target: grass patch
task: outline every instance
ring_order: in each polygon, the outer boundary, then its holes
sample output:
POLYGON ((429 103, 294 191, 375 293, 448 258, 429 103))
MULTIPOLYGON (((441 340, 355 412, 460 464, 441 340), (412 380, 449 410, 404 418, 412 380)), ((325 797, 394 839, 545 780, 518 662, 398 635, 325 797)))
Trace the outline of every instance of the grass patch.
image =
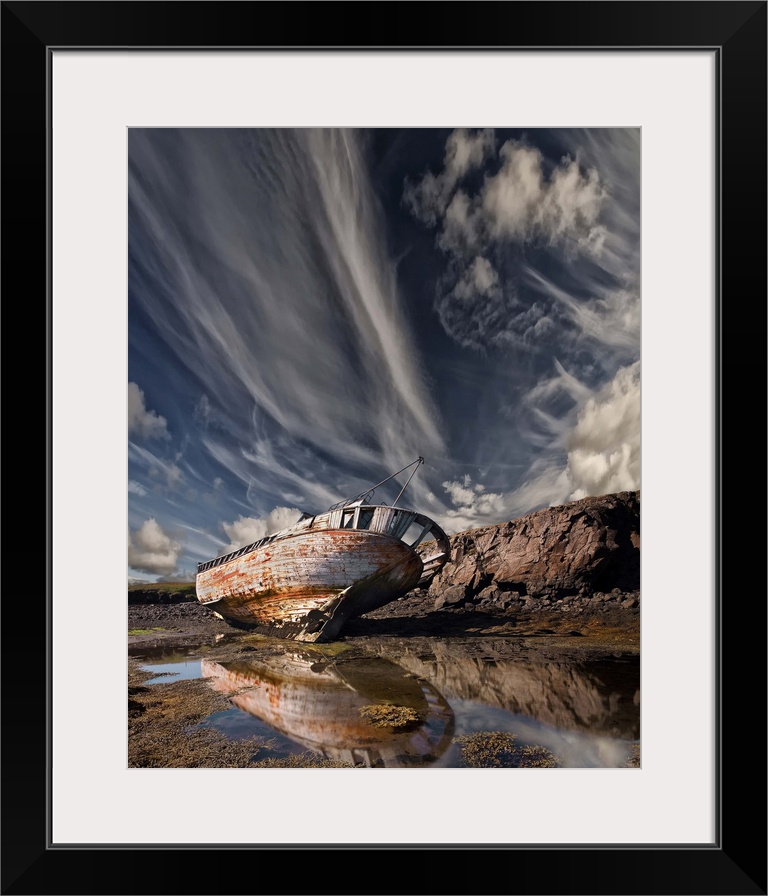
POLYGON ((135 592, 155 592, 163 594, 180 594, 197 599, 195 582, 188 583, 182 582, 147 582, 128 585, 128 593, 135 592))
POLYGON ((147 635, 162 631, 166 631, 167 630, 161 627, 156 627, 151 629, 130 629, 128 632, 129 635, 147 635))
POLYGON ((332 658, 338 656, 346 651, 353 649, 351 645, 340 641, 335 642, 330 642, 319 644, 315 644, 311 642, 301 644, 302 648, 306 649, 310 652, 316 652, 327 658, 332 658))

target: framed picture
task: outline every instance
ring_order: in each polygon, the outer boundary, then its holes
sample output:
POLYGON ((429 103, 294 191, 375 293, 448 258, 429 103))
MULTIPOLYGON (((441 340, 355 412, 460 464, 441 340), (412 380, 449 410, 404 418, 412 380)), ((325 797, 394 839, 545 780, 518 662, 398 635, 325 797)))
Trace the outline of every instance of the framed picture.
MULTIPOLYGON (((155 3, 2 3, 6 271, 35 284, 46 334, 47 600, 8 600, 9 593, 27 594, 28 579, 5 589, 5 632, 46 631, 44 663, 19 641, 6 648, 4 803, 3 893, 234 892, 252 890, 220 876, 250 849, 290 870, 274 892, 310 892, 766 894, 766 823, 764 778, 765 601, 755 593, 753 556, 763 557, 763 532, 736 503, 734 424, 724 399, 728 382, 764 382, 765 316, 766 4, 762 2, 479 4, 420 8, 433 23, 426 43, 414 21, 412 38, 402 39, 404 6, 360 5, 359 41, 317 40, 330 11, 315 4, 155 3), (642 150, 642 763, 640 768, 484 769, 390 769, 351 780, 346 769, 129 769, 125 749, 125 522, 129 133, 144 129, 327 128, 336 133, 347 127, 366 129, 621 129, 639 131, 642 150), (351 876, 320 873, 318 858, 362 859, 351 876), (736 692, 747 687, 761 724, 735 715, 736 692), (151 879, 135 869, 155 851, 176 852, 151 879)), ((25 419, 28 391, 14 390, 9 411, 25 419)), ((765 438, 741 414, 740 445, 765 438)))

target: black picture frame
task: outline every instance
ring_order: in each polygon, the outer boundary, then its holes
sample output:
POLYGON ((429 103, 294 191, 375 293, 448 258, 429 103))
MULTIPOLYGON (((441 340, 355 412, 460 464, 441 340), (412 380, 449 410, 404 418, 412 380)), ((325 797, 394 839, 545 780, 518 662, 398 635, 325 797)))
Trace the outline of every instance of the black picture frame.
MULTIPOLYGON (((276 893, 681 894, 766 894, 766 710, 765 488, 754 488, 754 470, 765 470, 766 230, 766 2, 524 2, 427 4, 369 3, 358 4, 210 2, 72 2, 2 2, 2 165, 3 283, 13 342, 45 333, 45 357, 10 354, 13 371, 3 390, 8 426, 5 445, 15 465, 31 471, 30 405, 37 420, 45 400, 45 451, 33 468, 46 504, 46 564, 42 559, 41 504, 13 501, 13 534, 6 530, 6 585, 2 608, 3 634, 2 894, 276 893), (90 49, 181 48, 355 48, 378 53, 393 49, 712 49, 718 56, 718 119, 717 399, 717 642, 715 646, 717 743, 716 841, 710 846, 637 844, 460 847, 384 846, 124 846, 60 847, 50 844, 51 711, 51 455, 52 451, 50 297, 50 55, 56 48, 90 49), (340 45, 332 28, 342 17, 356 42, 340 45), (738 411, 737 391, 748 393, 754 416, 738 411), (45 380, 39 393, 28 388, 33 372, 45 380), (242 850, 259 850, 244 863, 242 850)), ((683 526, 696 525, 670 494, 670 504, 683 526)), ((430 807, 418 806, 428 824, 430 807)), ((690 732, 694 750, 699 732, 690 732)))

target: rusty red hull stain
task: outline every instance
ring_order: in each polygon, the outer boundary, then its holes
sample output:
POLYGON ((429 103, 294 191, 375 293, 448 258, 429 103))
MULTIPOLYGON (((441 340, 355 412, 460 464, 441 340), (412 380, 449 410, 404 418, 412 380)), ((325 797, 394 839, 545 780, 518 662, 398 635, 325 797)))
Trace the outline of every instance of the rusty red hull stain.
POLYGON ((338 529, 299 532, 197 573, 197 599, 234 623, 262 627, 299 640, 329 640, 336 636, 346 620, 382 606, 413 588, 422 576, 424 565, 415 550, 392 536, 378 532, 338 529))

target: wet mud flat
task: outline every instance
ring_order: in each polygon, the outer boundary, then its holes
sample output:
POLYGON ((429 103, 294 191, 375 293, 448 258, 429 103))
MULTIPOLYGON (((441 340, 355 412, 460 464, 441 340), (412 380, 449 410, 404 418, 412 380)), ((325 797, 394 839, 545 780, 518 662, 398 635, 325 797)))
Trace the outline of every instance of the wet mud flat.
MULTIPOLYGON (((562 758, 543 744, 520 743, 509 731, 490 730, 465 733, 454 731, 441 715, 440 689, 468 699, 484 686, 493 699, 508 686, 505 705, 526 713, 525 694, 541 685, 530 677, 546 668, 554 692, 576 669, 585 669, 587 684, 578 683, 592 703, 582 711, 594 721, 594 689, 588 680, 592 672, 633 675, 631 664, 640 649, 639 612, 620 608, 595 614, 480 612, 474 609, 437 610, 407 597, 368 616, 351 622, 338 642, 322 645, 300 645, 234 628, 195 601, 160 604, 131 604, 128 609, 128 738, 129 768, 364 767, 386 764, 397 749, 400 763, 422 761, 413 745, 428 730, 435 743, 419 749, 426 754, 452 749, 460 767, 559 767, 562 758), (320 734, 301 730, 289 749, 277 743, 268 728, 253 736, 233 738, 206 724, 206 720, 232 710, 233 704, 250 711, 249 704, 271 689, 283 698, 312 677, 321 680, 333 674, 348 683, 363 682, 357 704, 333 708, 315 724, 347 725, 346 736, 361 744, 375 744, 363 762, 360 750, 318 749, 320 734), (179 681, 156 665, 148 671, 148 656, 191 650, 205 668, 206 675, 179 681), (290 683, 272 673, 294 663, 290 683), (256 669, 261 677, 258 687, 247 676, 256 669), (436 749, 435 718, 443 726, 436 749), (422 683, 421 691, 412 689, 413 680, 422 683), (513 668, 516 676, 509 680, 505 670, 513 668), (438 686, 432 695, 429 682, 438 686)), ((631 683, 620 686, 626 694, 624 715, 606 722, 608 736, 636 737, 631 683)), ((579 710, 569 695, 554 701, 552 724, 580 725, 579 710)), ((639 766, 639 745, 632 745, 624 767, 639 766)), ((323 744, 333 739, 325 731, 323 744)), ((328 679, 331 692, 336 681, 328 679)))
POLYGON ((129 658, 128 711, 128 768, 233 768, 256 767, 344 767, 345 764, 328 761, 310 753, 300 753, 289 759, 274 759, 271 738, 262 736, 232 741, 219 731, 199 726, 212 713, 226 711, 231 706, 228 697, 210 688, 206 681, 199 679, 169 682, 156 687, 151 686, 163 675, 146 674, 137 658, 129 658))
MULTIPOLYGON (((602 607, 599 612, 586 609, 578 613, 566 613, 556 609, 541 609, 520 612, 469 608, 435 610, 418 595, 406 596, 371 613, 347 623, 339 642, 344 643, 376 637, 404 637, 428 636, 449 637, 499 635, 512 635, 529 640, 528 648, 548 643, 569 653, 576 649, 580 654, 617 653, 640 654, 640 613, 638 608, 602 607)), ((173 603, 131 603, 128 607, 129 647, 160 645, 164 643, 193 644, 212 639, 237 640, 248 633, 232 626, 195 600, 187 600, 173 603)))

